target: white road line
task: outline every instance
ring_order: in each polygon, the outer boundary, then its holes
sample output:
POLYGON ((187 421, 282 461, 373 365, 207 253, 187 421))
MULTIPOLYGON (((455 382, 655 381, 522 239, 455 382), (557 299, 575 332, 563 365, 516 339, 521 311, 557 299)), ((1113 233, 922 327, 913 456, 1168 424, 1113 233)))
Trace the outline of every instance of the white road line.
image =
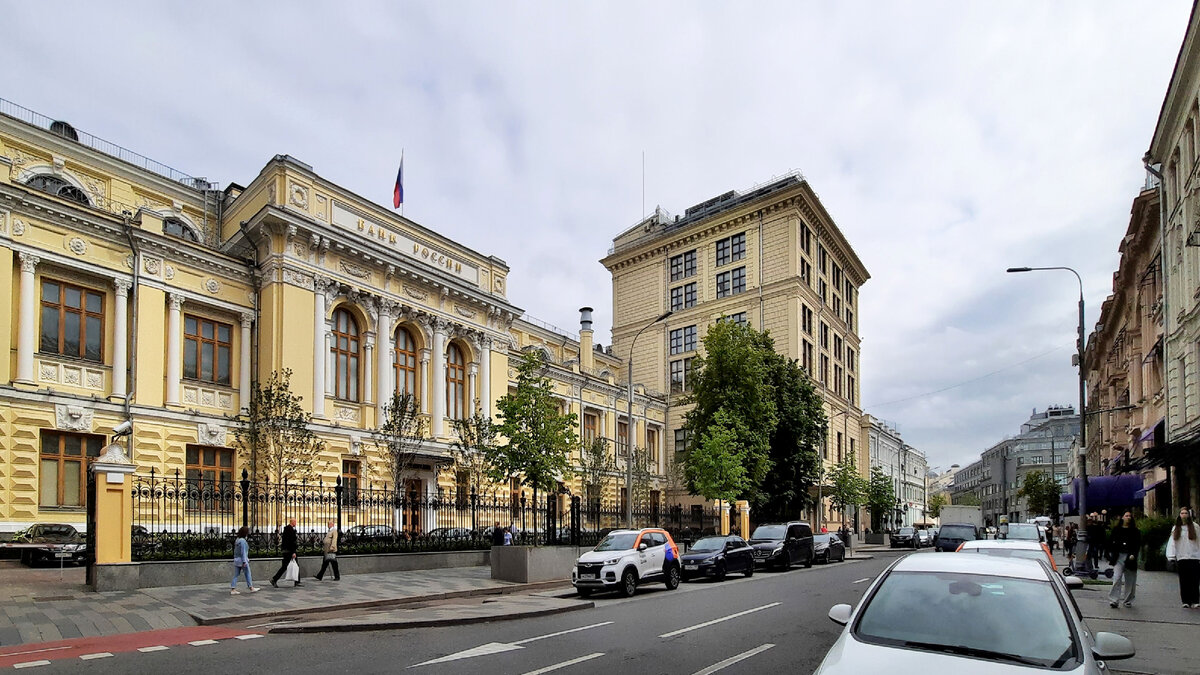
POLYGON ((200 640, 187 642, 193 646, 202 646, 207 645, 218 644, 217 640, 208 639, 204 640, 200 640))
POLYGON ((247 640, 261 638, 265 636, 258 634, 247 634, 235 636, 235 639, 242 640, 247 640))
POLYGON ((660 638, 667 638, 672 637, 729 620, 776 606, 782 604, 778 602, 774 602, 763 606, 747 610, 692 626, 667 633, 657 636, 660 638))
POLYGON ((91 660, 95 659, 112 657, 114 654, 107 652, 102 652, 98 653, 94 653, 81 655, 79 658, 82 660, 91 660))
POLYGON ((774 644, 768 643, 760 646, 724 660, 697 672, 693 675, 710 675, 732 665, 772 648, 774 644))
POLYGON ((869 578, 862 578, 851 583, 856 584, 857 584, 869 581, 871 579, 869 578))
POLYGON ((24 662, 13 664, 14 669, 19 669, 39 666, 48 665, 51 663, 47 660, 39 660, 37 661, 24 662))
POLYGON ((527 643, 558 636, 612 624, 612 621, 599 623, 580 627, 557 632, 545 635, 512 642, 513 645, 522 645, 527 643))
POLYGON ((542 668, 537 670, 527 672, 523 675, 541 675, 573 665, 603 656, 603 653, 594 653, 580 657, 542 668))
POLYGON ((3 656, 8 657, 20 655, 32 654, 76 648, 72 646, 61 646, 58 647, 35 649, 17 652, 4 653, 3 656))
POLYGON ((136 650, 143 653, 147 653, 159 651, 164 651, 170 648, 166 646, 159 645, 155 646, 150 646, 139 648, 136 650))

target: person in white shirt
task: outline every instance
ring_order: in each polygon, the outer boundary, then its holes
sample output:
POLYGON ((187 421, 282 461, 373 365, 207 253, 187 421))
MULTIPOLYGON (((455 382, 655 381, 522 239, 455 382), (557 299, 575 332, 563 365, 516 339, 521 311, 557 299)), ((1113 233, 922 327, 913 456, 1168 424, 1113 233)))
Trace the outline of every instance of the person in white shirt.
POLYGON ((1200 608, 1200 538, 1189 509, 1183 506, 1167 540, 1166 557, 1177 564, 1181 601, 1184 608, 1200 608))

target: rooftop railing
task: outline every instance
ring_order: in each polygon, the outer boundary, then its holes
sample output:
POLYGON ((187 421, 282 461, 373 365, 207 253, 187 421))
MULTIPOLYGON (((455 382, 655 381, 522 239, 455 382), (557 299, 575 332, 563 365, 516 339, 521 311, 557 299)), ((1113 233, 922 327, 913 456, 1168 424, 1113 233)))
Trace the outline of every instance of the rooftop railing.
POLYGON ((202 178, 194 177, 120 146, 77 129, 65 123, 46 116, 4 99, 0 98, 0 113, 24 123, 46 130, 142 169, 170 179, 193 189, 204 190, 219 190, 219 184, 202 178))

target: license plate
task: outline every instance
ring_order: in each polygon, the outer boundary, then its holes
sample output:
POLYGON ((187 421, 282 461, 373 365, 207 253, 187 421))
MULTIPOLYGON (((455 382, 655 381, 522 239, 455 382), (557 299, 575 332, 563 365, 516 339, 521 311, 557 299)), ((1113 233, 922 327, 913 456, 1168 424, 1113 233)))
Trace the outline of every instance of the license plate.
POLYGON ((597 579, 599 574, 590 573, 581 573, 579 576, 580 579, 597 579))
POLYGON ((72 554, 67 552, 58 552, 54 553, 54 558, 66 558, 71 557, 72 554))
POLYGON ((698 568, 698 564, 686 564, 685 563, 684 568, 689 570, 693 570, 698 568))

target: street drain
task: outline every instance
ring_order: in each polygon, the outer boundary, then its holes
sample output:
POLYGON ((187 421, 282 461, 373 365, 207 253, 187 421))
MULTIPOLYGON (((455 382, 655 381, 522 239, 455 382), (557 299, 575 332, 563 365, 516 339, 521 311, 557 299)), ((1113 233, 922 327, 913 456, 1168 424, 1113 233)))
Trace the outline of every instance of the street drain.
POLYGON ((58 601, 71 600, 75 599, 74 596, 65 595, 63 596, 51 596, 33 597, 32 600, 36 602, 43 601, 58 601))

